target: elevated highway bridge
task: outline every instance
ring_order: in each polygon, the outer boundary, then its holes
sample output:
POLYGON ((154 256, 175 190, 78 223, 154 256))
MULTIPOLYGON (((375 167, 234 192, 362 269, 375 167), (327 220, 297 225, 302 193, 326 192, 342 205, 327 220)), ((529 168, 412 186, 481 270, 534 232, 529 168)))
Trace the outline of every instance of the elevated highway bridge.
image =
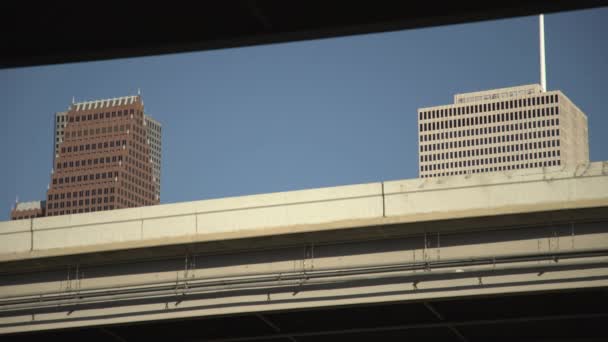
POLYGON ((608 189, 608 162, 596 162, 575 168, 551 168, 423 179, 410 179, 171 204, 101 212, 0 222, 0 334, 3 341, 53 337, 64 340, 102 337, 107 340, 126 341, 154 338, 194 341, 319 341, 352 338, 395 340, 420 337, 441 341, 509 341, 537 337, 571 341, 604 341, 608 336, 604 328, 608 320, 608 189))

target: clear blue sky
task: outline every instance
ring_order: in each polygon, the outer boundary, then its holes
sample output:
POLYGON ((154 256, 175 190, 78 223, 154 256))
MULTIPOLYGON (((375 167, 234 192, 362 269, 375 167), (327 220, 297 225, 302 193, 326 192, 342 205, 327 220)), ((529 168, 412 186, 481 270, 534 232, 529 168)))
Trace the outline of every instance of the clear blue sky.
MULTIPOLYGON (((183 54, 5 70, 0 70, 0 142, 2 166, 0 170, 0 220, 6 219, 17 194, 22 201, 44 199, 50 176, 52 152, 53 112, 66 110, 74 95, 77 101, 132 95, 141 87, 147 113, 163 123, 162 203, 166 203, 417 177, 416 109, 420 107, 452 103, 454 93, 474 91, 539 82, 538 43, 538 16, 368 35, 183 54)), ((608 8, 545 15, 548 88, 561 90, 587 114, 589 121, 591 160, 608 160, 608 98, 606 94, 608 75, 608 8)))

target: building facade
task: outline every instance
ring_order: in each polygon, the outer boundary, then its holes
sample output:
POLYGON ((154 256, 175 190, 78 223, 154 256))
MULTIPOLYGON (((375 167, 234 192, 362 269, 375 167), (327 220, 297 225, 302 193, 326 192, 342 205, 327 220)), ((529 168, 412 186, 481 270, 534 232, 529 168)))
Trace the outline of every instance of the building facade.
POLYGON ((540 85, 530 85, 454 95, 454 104, 418 109, 419 176, 423 178, 542 167, 562 167, 566 165, 584 164, 589 162, 588 127, 586 115, 559 90, 543 92, 540 85))
MULTIPOLYGON (((117 209, 158 204, 159 197, 160 176, 156 182, 154 176, 156 172, 147 120, 144 114, 144 108, 141 96, 127 96, 118 98, 73 103, 65 113, 57 113, 55 117, 55 152, 50 186, 47 192, 46 216, 50 216, 117 209)), ((157 171, 160 175, 160 155, 157 171)), ((157 141, 160 152, 160 133, 157 141)))
POLYGON ((153 170, 153 181, 156 187, 155 191, 156 199, 160 200, 161 172, 162 141, 162 125, 157 121, 151 117, 144 114, 144 122, 146 126, 147 132, 148 141, 150 148, 150 156, 152 164, 153 170))
POLYGON ((46 201, 32 201, 30 202, 22 202, 16 203, 14 208, 11 211, 11 220, 29 219, 34 218, 41 217, 45 216, 46 212, 46 201))
POLYGON ((64 134, 64 129, 67 123, 66 120, 66 116, 67 112, 56 112, 54 118, 54 134, 53 163, 56 157, 59 153, 59 143, 63 142, 64 134))

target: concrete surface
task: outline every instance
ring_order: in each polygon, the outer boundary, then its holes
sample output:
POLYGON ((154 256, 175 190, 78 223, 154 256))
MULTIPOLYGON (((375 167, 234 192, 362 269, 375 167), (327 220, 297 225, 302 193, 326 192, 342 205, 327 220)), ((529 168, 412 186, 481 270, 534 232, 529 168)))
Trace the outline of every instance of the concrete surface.
POLYGON ((402 180, 237 197, 178 203, 110 211, 0 222, 0 262, 64 255, 148 247, 187 242, 202 242, 312 232, 320 230, 360 227, 372 225, 471 217, 566 209, 608 206, 608 162, 596 162, 583 167, 545 172, 541 169, 534 169, 450 177, 402 180))

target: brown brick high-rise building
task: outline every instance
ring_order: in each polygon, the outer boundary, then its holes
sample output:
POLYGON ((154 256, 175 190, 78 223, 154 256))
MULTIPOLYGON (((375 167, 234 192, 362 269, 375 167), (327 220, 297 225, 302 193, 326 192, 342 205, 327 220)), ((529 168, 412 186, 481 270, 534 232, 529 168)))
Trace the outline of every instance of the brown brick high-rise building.
POLYGON ((155 162, 160 169, 160 162, 153 158, 150 137, 151 132, 144 114, 144 105, 140 95, 108 99, 73 103, 67 112, 57 115, 57 120, 62 121, 62 138, 56 140, 54 163, 50 186, 47 195, 46 216, 52 216, 159 204, 159 171, 155 174, 155 162))

